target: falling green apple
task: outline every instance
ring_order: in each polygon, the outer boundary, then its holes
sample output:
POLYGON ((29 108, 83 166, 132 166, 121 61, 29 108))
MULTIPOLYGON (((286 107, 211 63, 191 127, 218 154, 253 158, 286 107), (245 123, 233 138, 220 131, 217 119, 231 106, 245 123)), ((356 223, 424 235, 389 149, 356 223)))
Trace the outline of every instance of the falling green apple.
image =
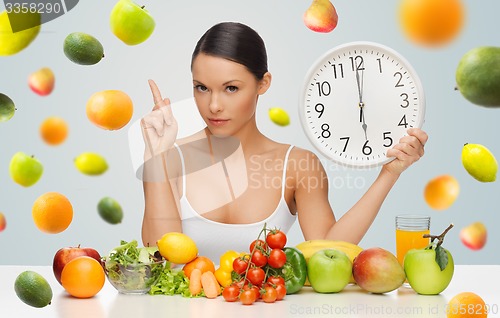
POLYGON ((131 0, 119 0, 112 10, 110 17, 110 24, 112 32, 116 36, 127 45, 136 45, 141 43, 148 39, 153 32, 155 27, 155 22, 153 18, 145 8, 136 4, 131 0))
POLYGON ((452 223, 440 236, 430 236, 431 242, 425 249, 412 249, 407 252, 404 259, 404 268, 408 282, 415 292, 424 295, 435 295, 439 294, 447 288, 452 279, 454 272, 454 263, 453 258, 450 252, 441 246, 445 235, 453 227, 452 223))
POLYGON ((33 156, 30 156, 22 152, 17 152, 11 159, 9 169, 10 175, 13 180, 20 185, 25 187, 29 187, 33 185, 41 178, 43 171, 43 166, 41 162, 33 156))

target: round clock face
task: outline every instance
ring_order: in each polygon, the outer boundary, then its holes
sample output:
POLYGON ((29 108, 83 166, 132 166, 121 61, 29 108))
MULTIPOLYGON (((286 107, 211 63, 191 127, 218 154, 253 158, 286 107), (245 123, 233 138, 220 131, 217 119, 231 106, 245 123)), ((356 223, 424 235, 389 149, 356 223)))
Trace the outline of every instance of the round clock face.
POLYGON ((407 135, 407 130, 412 127, 421 127, 424 121, 425 105, 424 93, 418 76, 407 60, 395 51, 383 45, 370 42, 351 42, 334 48, 318 59, 311 67, 306 76, 299 104, 299 116, 304 130, 309 140, 323 155, 339 164, 352 167, 372 167, 384 164, 393 159, 386 156, 386 151, 399 142, 400 138, 407 135))

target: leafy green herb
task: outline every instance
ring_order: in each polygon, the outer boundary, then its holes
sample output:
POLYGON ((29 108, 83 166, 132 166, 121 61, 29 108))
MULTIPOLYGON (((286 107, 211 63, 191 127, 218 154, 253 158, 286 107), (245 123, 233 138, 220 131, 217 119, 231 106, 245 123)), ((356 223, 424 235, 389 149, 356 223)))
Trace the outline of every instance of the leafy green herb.
MULTIPOLYGON (((165 267, 160 275, 159 279, 156 282, 151 288, 149 292, 150 295, 180 295, 184 297, 193 297, 189 289, 189 280, 181 269, 176 270, 168 267, 165 267)), ((203 296, 205 295, 199 294, 195 296, 203 296)))

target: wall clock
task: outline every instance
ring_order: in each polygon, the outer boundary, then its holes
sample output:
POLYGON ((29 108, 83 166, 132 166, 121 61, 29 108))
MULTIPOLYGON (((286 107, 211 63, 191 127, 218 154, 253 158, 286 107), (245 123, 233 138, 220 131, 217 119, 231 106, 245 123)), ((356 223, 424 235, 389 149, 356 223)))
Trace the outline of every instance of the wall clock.
POLYGON ((400 138, 407 135, 407 129, 414 127, 420 128, 424 122, 425 108, 424 92, 419 78, 411 64, 400 54, 387 46, 372 42, 361 41, 342 44, 328 51, 313 63, 305 77, 299 102, 299 115, 303 129, 309 140, 322 154, 336 163, 344 166, 366 168, 380 166, 394 159, 386 156, 387 150, 397 144, 400 138))

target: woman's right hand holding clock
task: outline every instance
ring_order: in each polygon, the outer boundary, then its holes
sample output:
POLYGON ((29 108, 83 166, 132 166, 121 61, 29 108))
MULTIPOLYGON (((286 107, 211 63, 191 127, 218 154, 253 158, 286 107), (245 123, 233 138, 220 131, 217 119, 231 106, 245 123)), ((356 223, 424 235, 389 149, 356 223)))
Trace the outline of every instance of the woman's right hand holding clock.
POLYGON ((176 141, 178 129, 177 121, 173 115, 169 99, 167 98, 163 99, 159 90, 156 84, 153 80, 149 80, 148 82, 150 86, 155 104, 151 112, 141 119, 141 125, 144 141, 146 145, 144 160, 146 161, 166 151, 172 147, 176 141))

